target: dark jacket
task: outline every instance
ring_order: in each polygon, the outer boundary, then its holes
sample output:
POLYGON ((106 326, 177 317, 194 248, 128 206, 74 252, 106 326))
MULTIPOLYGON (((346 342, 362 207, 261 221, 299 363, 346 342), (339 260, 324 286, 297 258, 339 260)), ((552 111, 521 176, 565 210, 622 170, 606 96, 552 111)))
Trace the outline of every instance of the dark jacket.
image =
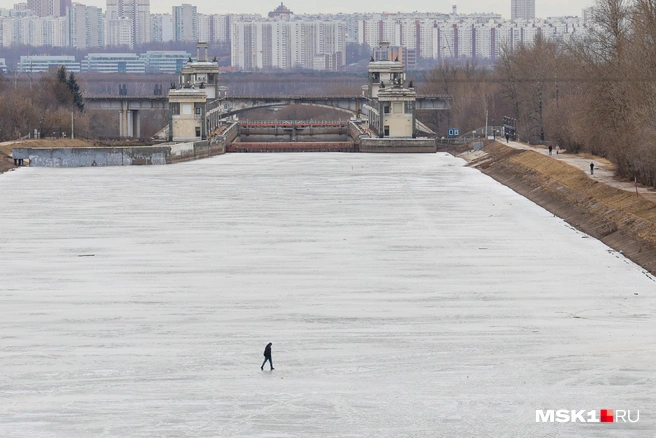
POLYGON ((267 358, 271 358, 271 345, 273 344, 269 343, 265 348, 264 353, 264 357, 267 358))

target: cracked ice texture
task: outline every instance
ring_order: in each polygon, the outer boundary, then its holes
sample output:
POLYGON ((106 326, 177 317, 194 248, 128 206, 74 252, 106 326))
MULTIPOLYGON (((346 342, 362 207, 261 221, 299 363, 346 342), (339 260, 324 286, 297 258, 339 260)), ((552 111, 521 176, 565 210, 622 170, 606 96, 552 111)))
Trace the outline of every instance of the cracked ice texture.
POLYGON ((0 437, 14 437, 356 436, 363 437, 444 436, 643 436, 656 426, 647 410, 656 405, 653 366, 656 336, 654 282, 637 266, 512 191, 448 155, 285 154, 236 154, 171 166, 64 169, 26 168, 0 176, 0 275, 0 437), (607 409, 641 409, 641 422, 634 425, 535 424, 535 409, 607 409), (272 341, 275 372, 259 371, 265 344, 272 341))

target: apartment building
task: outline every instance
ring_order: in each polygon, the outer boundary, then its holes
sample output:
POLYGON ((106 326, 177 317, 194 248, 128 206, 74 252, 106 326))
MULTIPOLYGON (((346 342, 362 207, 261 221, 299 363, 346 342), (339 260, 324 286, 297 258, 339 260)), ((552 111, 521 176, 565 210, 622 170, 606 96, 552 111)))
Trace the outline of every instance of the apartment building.
POLYGON ((202 42, 207 42, 211 41, 211 26, 212 18, 210 15, 202 14, 197 14, 197 28, 196 33, 197 37, 197 41, 202 42))
POLYGON ((151 42, 164 42, 173 41, 173 20, 171 14, 151 14, 150 24, 151 28, 151 42))
POLYGON ((189 4, 184 4, 180 6, 174 6, 172 9, 174 41, 198 41, 198 20, 197 7, 189 4))
POLYGON ((546 39, 567 39, 582 33, 585 20, 590 20, 591 10, 583 10, 584 20, 577 17, 554 17, 543 20, 529 19, 535 0, 513 0, 514 20, 504 20, 497 14, 458 14, 456 7, 448 14, 430 12, 394 13, 320 14, 297 16, 281 4, 267 20, 256 14, 199 14, 195 5, 187 4, 173 7, 171 14, 150 14, 150 0, 107 0, 104 17, 100 8, 76 3, 67 7, 65 17, 57 17, 54 12, 69 4, 71 0, 31 0, 27 3, 16 4, 13 9, 0 9, 0 47, 21 44, 35 46, 73 47, 80 49, 108 46, 134 47, 146 42, 195 41, 231 44, 233 66, 241 70, 270 69, 290 70, 295 68, 331 70, 340 68, 346 61, 346 42, 354 42, 374 48, 385 42, 399 49, 405 68, 413 68, 419 59, 431 59, 439 62, 465 59, 496 60, 504 47, 515 50, 519 45, 532 43, 538 35, 546 39), (37 16, 52 11, 52 16, 37 16))
MULTIPOLYGON (((128 20, 132 28, 130 32, 132 40, 129 46, 140 45, 151 41, 150 33, 151 29, 150 16, 150 0, 107 0, 105 18, 107 21, 121 19, 128 20)), ((106 38, 109 39, 109 34, 106 38)))
POLYGON ((237 22, 233 23, 231 33, 232 65, 240 70, 251 71, 261 69, 278 69, 287 70, 296 68, 309 69, 336 70, 345 64, 346 58, 346 27, 344 23, 326 22, 284 21, 267 21, 237 22))
POLYGON ((70 47, 82 49, 105 46, 105 31, 104 27, 105 23, 101 8, 90 6, 81 5, 76 3, 68 8, 67 13, 67 19, 69 36, 68 39, 70 47))
POLYGON ((105 38, 106 46, 115 47, 127 47, 131 49, 134 48, 134 29, 132 21, 128 18, 124 17, 122 18, 105 19, 105 24, 106 34, 105 38))
MULTIPOLYGON (((27 9, 31 10, 36 16, 41 17, 47 17, 51 16, 56 17, 66 15, 61 13, 62 11, 62 4, 61 0, 27 0, 27 9)), ((68 3, 70 6, 70 1, 68 3)))

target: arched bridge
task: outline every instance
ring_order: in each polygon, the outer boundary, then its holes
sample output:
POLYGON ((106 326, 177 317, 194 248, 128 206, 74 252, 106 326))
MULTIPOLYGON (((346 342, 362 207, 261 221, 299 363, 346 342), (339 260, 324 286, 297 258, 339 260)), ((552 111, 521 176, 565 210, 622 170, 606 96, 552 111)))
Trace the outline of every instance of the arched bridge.
MULTIPOLYGON (((369 99, 363 96, 320 96, 223 96, 207 103, 207 118, 210 130, 215 128, 221 119, 249 110, 259 108, 278 108, 290 105, 308 105, 333 109, 357 115, 369 99)), ((119 125, 120 137, 140 137, 140 123, 139 112, 146 110, 168 110, 168 96, 85 96, 85 108, 93 110, 105 110, 116 111, 120 112, 119 125)), ((416 109, 421 110, 445 110, 450 108, 450 96, 431 96, 417 96, 416 109)))
MULTIPOLYGON (((282 107, 290 105, 308 105, 320 107, 330 108, 356 114, 361 110, 363 104, 367 102, 368 98, 361 96, 322 96, 224 96, 208 103, 207 113, 219 111, 225 117, 255 108, 278 107, 282 107)), ((450 97, 446 96, 417 96, 417 109, 427 109, 431 110, 448 109, 449 105, 450 97)))

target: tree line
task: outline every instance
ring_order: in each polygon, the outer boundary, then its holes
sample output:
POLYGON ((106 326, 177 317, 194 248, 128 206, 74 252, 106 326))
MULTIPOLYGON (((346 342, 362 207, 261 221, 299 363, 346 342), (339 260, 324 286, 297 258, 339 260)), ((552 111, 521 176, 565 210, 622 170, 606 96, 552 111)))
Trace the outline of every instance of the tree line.
POLYGON ((77 133, 88 135, 90 121, 88 115, 84 113, 84 105, 82 93, 74 73, 68 73, 63 66, 57 70, 42 76, 32 83, 27 84, 23 83, 18 87, 7 77, 0 75, 0 141, 11 140, 27 135, 34 136, 35 131, 43 137, 59 137, 66 133, 70 137, 72 114, 75 119, 77 133))
POLYGON ((484 126, 486 112, 490 124, 501 125, 504 116, 514 117, 519 139, 534 144, 548 142, 572 152, 586 152, 608 158, 615 164, 621 177, 634 179, 651 186, 656 186, 656 0, 597 0, 593 8, 592 21, 587 27, 587 32, 576 39, 566 42, 537 38, 533 44, 503 51, 493 69, 478 68, 475 64, 441 66, 425 74, 426 86, 432 93, 453 95, 451 112, 427 115, 440 136, 450 127, 459 127, 461 133, 484 126))
MULTIPOLYGON (((119 122, 118 112, 98 110, 90 111, 85 109, 84 98, 88 82, 69 71, 63 66, 58 69, 37 75, 29 80, 16 81, 14 77, 3 75, 0 71, 0 141, 14 140, 24 136, 47 138, 70 138, 73 118, 75 125, 75 138, 95 139, 100 138, 114 138, 119 136, 119 122)), ((153 135, 168 123, 165 111, 141 111, 141 130, 143 137, 147 138, 153 135)), ((118 84, 113 84, 108 94, 117 94, 118 84)), ((142 94, 152 94, 152 84, 149 84, 149 91, 142 94)))

